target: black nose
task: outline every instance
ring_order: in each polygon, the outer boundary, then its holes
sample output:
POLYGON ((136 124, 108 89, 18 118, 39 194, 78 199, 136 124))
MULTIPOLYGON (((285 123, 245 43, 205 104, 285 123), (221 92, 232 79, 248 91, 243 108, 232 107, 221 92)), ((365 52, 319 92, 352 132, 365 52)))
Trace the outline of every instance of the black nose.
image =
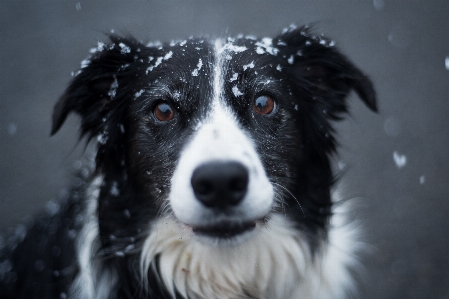
POLYGON ((224 208, 235 205, 241 202, 246 193, 249 178, 247 168, 237 162, 220 162, 211 162, 201 165, 194 170, 191 180, 191 184, 198 200, 208 207, 215 208, 224 208))

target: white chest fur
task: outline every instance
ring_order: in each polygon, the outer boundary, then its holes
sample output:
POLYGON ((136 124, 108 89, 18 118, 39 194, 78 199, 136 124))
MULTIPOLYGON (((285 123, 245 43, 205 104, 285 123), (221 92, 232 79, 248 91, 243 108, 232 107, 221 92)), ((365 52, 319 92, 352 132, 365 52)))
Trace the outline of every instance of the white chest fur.
POLYGON ((259 233, 252 239, 240 245, 231 247, 213 247, 199 243, 188 229, 184 229, 172 219, 164 218, 155 222, 150 235, 144 245, 141 262, 142 272, 146 274, 156 255, 160 255, 159 262, 160 276, 168 289, 173 295, 176 290, 185 297, 191 299, 232 299, 255 298, 259 299, 344 298, 347 290, 354 284, 348 270, 356 261, 352 253, 359 248, 352 226, 344 223, 342 214, 337 212, 331 224, 328 240, 324 241, 319 252, 313 257, 305 238, 295 229, 283 215, 276 215, 271 219, 266 227, 259 227, 259 233))

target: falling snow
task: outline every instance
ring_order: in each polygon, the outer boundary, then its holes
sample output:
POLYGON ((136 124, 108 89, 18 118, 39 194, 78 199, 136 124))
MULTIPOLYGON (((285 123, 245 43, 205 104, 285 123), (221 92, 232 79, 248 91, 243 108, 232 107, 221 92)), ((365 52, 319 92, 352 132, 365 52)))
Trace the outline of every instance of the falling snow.
POLYGON ((131 218, 131 215, 129 210, 127 209, 125 209, 123 213, 124 215, 127 219, 131 218))
POLYGON ((99 134, 97 138, 97 140, 99 143, 104 145, 105 144, 106 144, 108 137, 104 134, 99 134))
POLYGON ((135 93, 134 98, 135 99, 136 99, 142 95, 144 91, 144 89, 141 89, 141 90, 135 93))
POLYGON ((445 62, 445 66, 446 70, 449 70, 449 54, 447 57, 446 55, 445 62))
POLYGON ((243 93, 239 90, 237 86, 234 86, 232 89, 232 91, 235 97, 238 97, 243 95, 243 93))
POLYGON ((407 157, 404 155, 399 154, 398 152, 394 151, 393 156, 393 158, 397 167, 400 168, 404 167, 406 165, 407 161, 407 157))
POLYGON ((135 247, 135 245, 133 244, 128 245, 126 246, 124 251, 127 252, 128 252, 132 251, 135 247))
POLYGON ((90 63, 90 60, 88 59, 86 59, 82 61, 81 64, 81 69, 83 69, 87 67, 90 63))
POLYGON ((384 0, 373 0, 373 5, 376 10, 381 11, 384 9, 385 5, 385 4, 384 0))
POLYGON ((34 267, 36 271, 40 272, 44 270, 46 266, 44 261, 40 259, 38 260, 36 260, 34 264, 34 267))
POLYGON ((234 73, 232 77, 232 78, 229 79, 229 82, 232 82, 238 79, 238 73, 234 73))
POLYGON ((119 43, 119 47, 121 48, 121 54, 126 54, 131 52, 131 51, 130 47, 129 47, 123 43, 119 43))
POLYGON ((158 48, 162 47, 162 43, 159 41, 152 41, 148 43, 147 42, 146 47, 154 47, 158 48))
POLYGON ((73 229, 72 229, 68 231, 68 237, 71 239, 75 239, 77 235, 77 231, 73 229))
POLYGON ((113 84, 112 82, 109 92, 108 90, 108 94, 111 98, 112 100, 115 97, 118 86, 118 82, 116 77, 114 74, 114 79, 113 84))
POLYGON ((198 131, 203 125, 204 124, 200 121, 199 120, 194 128, 195 131, 198 131))
POLYGON ((288 32, 290 32, 298 28, 297 27, 295 24, 290 24, 289 27, 287 27, 282 30, 282 34, 284 34, 288 32))
POLYGON ((47 203, 45 209, 48 214, 48 215, 52 216, 59 212, 59 208, 60 210, 60 205, 52 201, 51 201, 47 203))
POLYGON ((387 119, 386 120, 384 124, 384 130, 388 136, 392 136, 393 137, 398 136, 401 132, 401 127, 400 123, 398 119, 392 116, 387 119))
POLYGON ((425 176, 420 176, 419 180, 421 185, 425 183, 425 176))
POLYGON ((71 72, 71 76, 74 77, 75 77, 81 73, 81 70, 76 71, 78 72, 71 72))
POLYGON ((243 52, 247 50, 248 49, 244 46, 237 46, 230 43, 228 43, 218 52, 220 53, 226 50, 231 51, 237 53, 243 52))
POLYGON ((5 260, 1 262, 0 263, 0 277, 4 276, 2 275, 4 274, 11 271, 13 267, 13 266, 10 260, 5 260))
POLYGON ((113 182, 111 187, 110 192, 109 190, 110 195, 118 197, 120 193, 118 188, 118 184, 117 182, 113 182))
POLYGON ((161 57, 158 57, 155 63, 154 67, 158 67, 162 62, 162 60, 165 58, 161 57))
POLYGON ((277 45, 280 46, 287 46, 287 45, 284 41, 278 40, 277 45))
POLYGON ((17 125, 13 123, 9 123, 11 124, 8 124, 7 130, 8 134, 12 136, 16 134, 17 132, 17 125))
POLYGON ((163 59, 166 60, 170 59, 171 57, 172 59, 173 53, 171 50, 170 52, 169 52, 165 55, 163 59))
POLYGON ((254 66, 254 61, 250 62, 252 63, 243 66, 243 70, 245 71, 249 68, 254 68, 255 64, 254 66))
POLYGON ((128 62, 127 64, 123 64, 120 68, 121 69, 125 69, 129 67, 130 65, 128 62))
MULTIPOLYGON (((146 74, 147 74, 153 70, 153 69, 157 67, 161 64, 163 59, 165 58, 163 57, 158 57, 154 65, 155 66, 151 66, 146 70, 146 74)), ((169 54, 165 55, 166 56, 169 54)))
POLYGON ((89 52, 92 54, 94 53, 103 51, 105 47, 105 44, 102 42, 98 41, 97 47, 93 48, 91 48, 89 52))
POLYGON ((202 59, 199 59, 199 61, 197 65, 197 68, 193 70, 192 75, 193 76, 197 76, 199 75, 199 71, 200 71, 203 65, 202 59))
POLYGON ((289 60, 287 60, 289 64, 293 64, 294 62, 294 56, 292 55, 287 59, 289 60))
POLYGON ((346 169, 347 165, 346 163, 342 161, 338 161, 337 165, 340 170, 342 171, 346 169))
POLYGON ((257 54, 263 54, 266 52, 272 55, 277 55, 279 51, 279 49, 273 47, 272 44, 272 39, 270 38, 264 38, 260 41, 262 42, 256 42, 255 45, 257 46, 256 51, 257 54))

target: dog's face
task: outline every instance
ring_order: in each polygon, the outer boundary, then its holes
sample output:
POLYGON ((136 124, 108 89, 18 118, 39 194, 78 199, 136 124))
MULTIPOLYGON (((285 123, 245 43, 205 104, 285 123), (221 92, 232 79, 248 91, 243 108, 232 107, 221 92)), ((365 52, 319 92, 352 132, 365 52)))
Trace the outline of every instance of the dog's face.
POLYGON ((324 38, 309 34, 306 28, 289 28, 276 38, 259 40, 251 37, 217 40, 192 39, 165 45, 144 45, 134 39, 112 36, 110 45, 100 44, 57 104, 54 115, 53 133, 57 131, 72 110, 82 116, 82 134, 98 138, 97 171, 104 179, 97 207, 103 245, 114 245, 125 237, 139 236, 153 219, 167 215, 175 219, 183 229, 189 229, 202 244, 239 244, 257 234, 276 212, 283 214, 310 236, 325 231, 331 207, 330 190, 333 181, 328 156, 336 149, 330 120, 339 119, 346 110, 345 96, 353 89, 370 108, 375 110, 374 92, 370 81, 324 38))

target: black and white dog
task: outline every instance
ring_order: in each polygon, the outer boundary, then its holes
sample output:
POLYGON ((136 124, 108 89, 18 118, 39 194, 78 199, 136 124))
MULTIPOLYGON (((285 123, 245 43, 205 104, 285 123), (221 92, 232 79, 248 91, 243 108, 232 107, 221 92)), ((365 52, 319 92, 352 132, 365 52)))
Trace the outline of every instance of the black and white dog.
POLYGON ((353 89, 369 108, 376 110, 375 92, 369 79, 336 49, 333 42, 302 27, 291 26, 275 38, 256 39, 250 36, 212 40, 197 38, 166 44, 154 43, 146 45, 133 38, 111 35, 109 44, 99 43, 55 106, 52 133, 56 133, 70 113, 75 112, 81 116, 81 134, 97 141, 95 167, 89 178, 77 184, 64 203, 53 203, 47 214, 37 220, 26 231, 22 225, 3 242, 0 263, 0 298, 58 298, 89 299, 147 298, 158 299, 284 299, 347 298, 352 282, 349 268, 357 262, 354 254, 359 248, 356 230, 345 219, 346 204, 337 204, 331 193, 334 180, 329 159, 336 147, 331 121, 340 119, 347 110, 346 98, 353 89))

